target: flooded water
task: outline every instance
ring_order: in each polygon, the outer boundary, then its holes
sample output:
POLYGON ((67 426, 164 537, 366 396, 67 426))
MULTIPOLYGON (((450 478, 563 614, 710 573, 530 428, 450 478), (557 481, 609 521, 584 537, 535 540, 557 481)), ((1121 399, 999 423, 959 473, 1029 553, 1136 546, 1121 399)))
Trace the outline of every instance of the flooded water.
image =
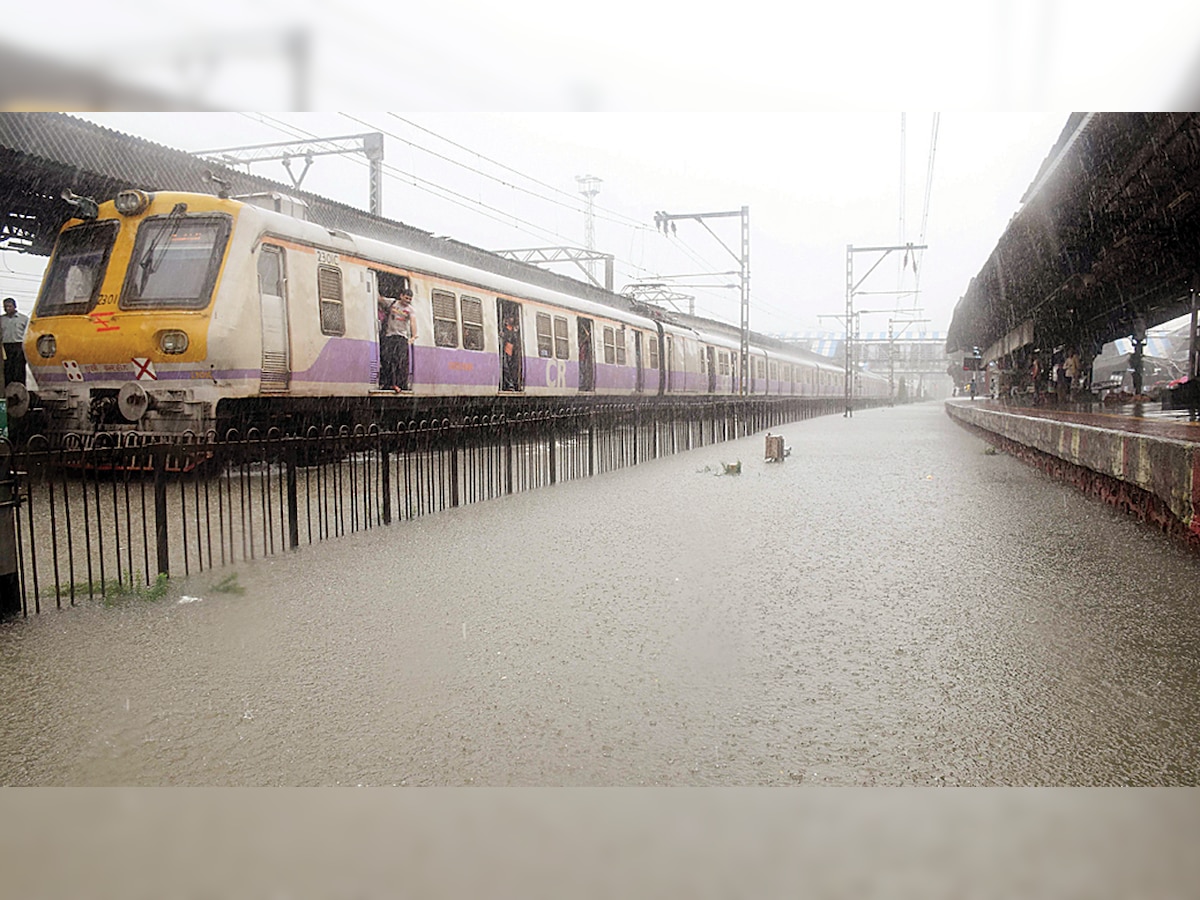
POLYGON ((12 785, 1169 785, 1200 784, 1200 609, 1193 590, 1200 560, 1157 534, 986 446, 948 420, 939 403, 810 420, 781 428, 792 455, 782 464, 763 463, 763 434, 599 476, 450 511, 174 582, 169 598, 52 611, 0 626, 0 783, 12 785), (741 475, 717 475, 740 459, 741 475))

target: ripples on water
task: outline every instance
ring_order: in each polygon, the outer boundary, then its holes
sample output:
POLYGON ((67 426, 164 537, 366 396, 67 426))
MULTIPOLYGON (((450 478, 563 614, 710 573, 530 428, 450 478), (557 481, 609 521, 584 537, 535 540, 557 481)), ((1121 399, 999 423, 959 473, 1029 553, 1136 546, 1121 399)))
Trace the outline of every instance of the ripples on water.
POLYGON ((606 475, 371 531, 235 569, 245 594, 213 592, 229 569, 180 581, 170 602, 53 611, 0 627, 0 677, 7 686, 0 716, 0 782, 7 784, 791 785, 1196 784, 1200 766, 1193 738, 1200 729, 1200 616, 1192 598, 1197 559, 1158 535, 985 446, 929 404, 813 420, 782 428, 793 455, 781 466, 762 463, 763 434, 606 475), (714 477, 722 463, 738 459, 742 475, 714 477))

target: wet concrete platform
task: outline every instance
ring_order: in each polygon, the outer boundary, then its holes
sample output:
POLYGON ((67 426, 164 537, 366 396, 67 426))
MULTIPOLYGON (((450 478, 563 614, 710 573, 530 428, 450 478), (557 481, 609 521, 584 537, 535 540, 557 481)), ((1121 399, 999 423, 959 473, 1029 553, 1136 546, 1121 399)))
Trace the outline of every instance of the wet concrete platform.
POLYGON ((1187 411, 1163 411, 1158 404, 1133 404, 1115 407, 1037 407, 1010 405, 991 400, 947 400, 945 409, 952 419, 1016 446, 1059 461, 1085 473, 1093 473, 1108 482, 1097 487, 1094 479, 1075 477, 1071 479, 1111 500, 1119 497, 1121 505, 1146 506, 1128 492, 1114 491, 1111 485, 1126 486, 1156 499, 1175 522, 1159 521, 1163 513, 1147 513, 1166 529, 1200 539, 1200 423, 1191 420, 1187 411))

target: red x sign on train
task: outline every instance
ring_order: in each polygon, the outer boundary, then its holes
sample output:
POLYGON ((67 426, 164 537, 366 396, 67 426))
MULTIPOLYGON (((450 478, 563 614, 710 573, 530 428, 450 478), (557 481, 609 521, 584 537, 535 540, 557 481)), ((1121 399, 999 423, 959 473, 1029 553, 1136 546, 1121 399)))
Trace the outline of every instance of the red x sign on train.
POLYGON ((158 380, 151 360, 147 358, 131 358, 135 380, 158 380))

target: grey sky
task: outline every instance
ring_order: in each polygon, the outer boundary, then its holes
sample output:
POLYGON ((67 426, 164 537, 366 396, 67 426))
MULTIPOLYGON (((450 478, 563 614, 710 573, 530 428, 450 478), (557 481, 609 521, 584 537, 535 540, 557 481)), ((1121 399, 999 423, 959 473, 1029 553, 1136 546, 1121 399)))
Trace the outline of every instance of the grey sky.
MULTIPOLYGON (((995 245, 1072 109, 1157 109, 1187 105, 1189 76, 1200 61, 1200 4, 1147 0, 1118 22, 1083 0, 1005 0, 779 4, 750 0, 722 13, 684 0, 622 0, 570 8, 540 0, 501 4, 472 0, 417 5, 348 0, 333 7, 310 0, 213 0, 200 6, 149 4, 143 0, 65 1, 12 19, 3 39, 211 108, 310 109, 403 109, 405 113, 84 114, 112 127, 185 150, 282 140, 293 134, 339 135, 370 130, 387 131, 386 216, 490 249, 583 243, 583 214, 576 176, 598 176, 596 248, 617 255, 617 288, 635 278, 736 268, 726 251, 697 223, 680 222, 677 239, 655 234, 652 214, 751 208, 752 327, 766 332, 831 328, 845 307, 845 245, 895 244, 900 238, 900 113, 903 108, 942 109, 921 272, 921 305, 932 329, 945 329, 956 303, 995 245), (298 67, 283 48, 286 35, 301 35, 307 51, 298 67)), ((906 240, 918 241, 925 198, 931 112, 907 114, 906 240)), ((305 181, 305 188, 365 208, 367 175, 360 161, 319 158, 305 181)), ((30 304, 39 262, 0 253, 0 288, 30 304)), ((736 321, 735 291, 691 288, 700 312, 736 321)), ((906 287, 890 259, 862 289, 882 291, 906 287)), ((894 298, 862 297, 861 308, 891 307, 894 298)), ((286 172, 276 163, 255 170, 286 182, 286 172)), ((716 225, 726 244, 737 246, 736 227, 716 225)), ((862 321, 864 330, 886 329, 886 315, 862 321)), ((9 96, 10 108, 38 108, 9 96)), ((858 257, 856 274, 874 260, 858 257)))

